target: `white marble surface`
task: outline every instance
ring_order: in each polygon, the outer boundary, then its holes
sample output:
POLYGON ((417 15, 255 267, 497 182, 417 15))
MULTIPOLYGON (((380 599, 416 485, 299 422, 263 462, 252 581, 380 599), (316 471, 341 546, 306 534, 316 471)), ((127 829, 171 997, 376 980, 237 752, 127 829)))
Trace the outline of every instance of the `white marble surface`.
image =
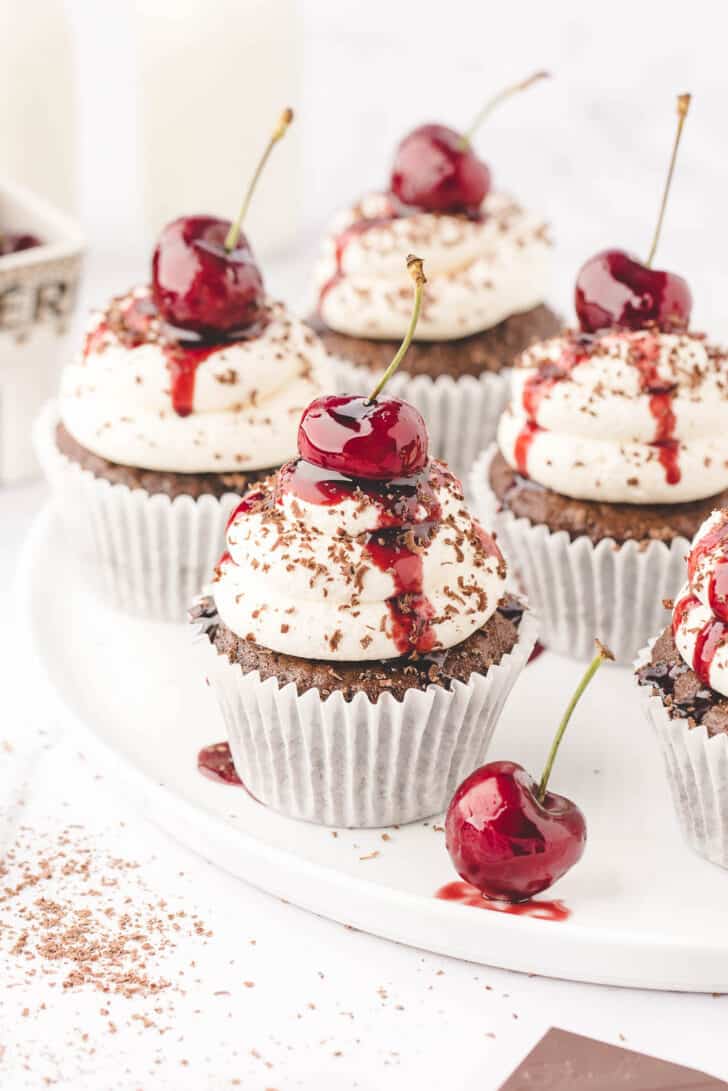
MULTIPOLYGON (((704 1068, 728 1080, 724 1035, 727 999, 624 991, 541 980, 470 966, 380 941, 304 913, 217 872, 139 820, 90 765, 24 669, 26 650, 18 644, 10 586, 14 558, 45 489, 38 484, 0 492, 0 662, 4 663, 0 761, 0 848, 7 849, 22 825, 43 845, 64 825, 78 826, 99 849, 138 861, 140 880, 174 909, 198 912, 213 936, 187 939, 165 954, 159 971, 189 987, 165 1006, 166 1035, 133 1020, 134 1003, 84 990, 50 990, 42 974, 26 985, 2 935, 9 908, 0 901, 0 1083, 4 1091, 33 1091, 47 1084, 68 1091, 249 1088, 256 1091, 440 1088, 494 1088, 549 1024, 558 1025, 704 1068)), ((696 298, 696 323, 728 337, 725 191, 727 182, 725 7, 706 1, 636 5, 619 0, 607 6, 526 3, 480 4, 451 0, 446 9, 423 4, 319 0, 304 5, 301 120, 307 184, 290 198, 300 203, 308 252, 330 208, 383 179, 395 142, 408 128, 427 118, 463 125, 490 91, 538 67, 550 67, 555 79, 502 109, 479 139, 479 148, 503 183, 550 216, 559 243, 553 297, 568 308, 573 274, 581 259, 605 244, 647 250, 672 137, 674 94, 689 88, 695 95, 659 261, 688 277, 696 298)), ((145 274, 146 260, 135 215, 125 216, 129 169, 106 170, 103 218, 87 163, 85 215, 94 232, 83 303, 101 302, 106 294, 145 274)), ((101 126, 105 112, 128 92, 111 78, 85 106, 88 124, 101 126)), ((273 289, 296 293, 305 282, 305 256, 271 271, 273 289)), ((117 890, 120 903, 140 889, 131 877, 117 890)), ((62 875, 48 894, 63 895, 62 875)), ((114 146, 97 151, 113 161, 114 146)))

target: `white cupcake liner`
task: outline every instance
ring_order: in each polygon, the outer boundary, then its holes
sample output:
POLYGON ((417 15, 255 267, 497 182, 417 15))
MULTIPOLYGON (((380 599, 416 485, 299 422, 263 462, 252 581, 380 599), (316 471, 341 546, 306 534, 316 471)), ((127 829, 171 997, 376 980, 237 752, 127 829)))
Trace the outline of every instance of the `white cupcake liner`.
POLYGON ((72 554, 85 581, 107 601, 126 613, 163 620, 184 621, 191 601, 209 579, 223 548, 226 522, 241 497, 232 492, 219 499, 209 494, 196 500, 190 496, 170 497, 127 487, 96 476, 62 454, 56 444, 57 406, 49 401, 35 422, 33 436, 37 457, 50 484, 72 554))
POLYGON ((478 517, 489 530, 495 530, 501 548, 512 569, 516 581, 541 621, 540 638, 549 650, 583 660, 593 657, 595 637, 608 646, 619 663, 631 664, 638 649, 665 624, 663 600, 677 595, 686 577, 685 563, 691 543, 681 536, 668 544, 657 541, 616 543, 611 537, 594 544, 586 535, 572 540, 566 531, 552 532, 547 526, 535 524, 502 508, 489 485, 489 468, 496 451, 494 444, 475 461, 470 477, 470 490, 478 517))
MULTIPOLYGON (((723 868, 728 868, 728 736, 721 734, 711 737, 703 725, 690 727, 685 717, 671 717, 660 696, 653 695, 649 686, 640 686, 646 714, 660 745, 674 806, 683 834, 694 851, 709 861, 723 868)), ((649 660, 652 642, 639 653, 635 666, 639 667, 649 660)))
POLYGON ((299 695, 292 682, 280 688, 276 678, 261 679, 258 671, 247 673, 216 650, 206 635, 201 637, 207 673, 222 712, 236 769, 247 789, 257 800, 290 817, 338 827, 373 827, 405 823, 443 812, 459 782, 483 761, 506 698, 532 650, 536 635, 535 619, 524 612, 515 648, 484 674, 473 674, 467 684, 455 681, 449 691, 433 683, 425 691, 409 690, 401 702, 386 692, 373 703, 361 692, 348 702, 337 692, 322 700, 317 688, 299 695))
MULTIPOLYGON (((498 373, 484 372, 479 377, 465 376, 457 378, 447 375, 432 378, 428 376, 410 376, 400 370, 387 384, 387 392, 411 403, 420 411, 428 426, 430 454, 447 462, 451 469, 462 478, 470 468, 477 454, 495 438, 498 420, 509 398, 511 369, 507 368, 498 373)), ((336 385, 340 393, 368 393, 374 385, 378 373, 352 364, 340 358, 334 358, 336 385)))

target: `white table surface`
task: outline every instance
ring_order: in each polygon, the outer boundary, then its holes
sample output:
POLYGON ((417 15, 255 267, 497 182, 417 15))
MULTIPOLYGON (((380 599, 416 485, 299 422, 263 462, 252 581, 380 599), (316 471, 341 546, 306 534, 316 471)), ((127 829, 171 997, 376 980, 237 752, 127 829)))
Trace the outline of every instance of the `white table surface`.
MULTIPOLYGON (((42 975, 25 985, 23 967, 3 937, 3 924, 13 925, 8 904, 0 903, 0 1085, 6 1091, 30 1091, 45 1085, 77 1091, 243 1087, 261 1091, 432 1088, 494 1088, 551 1024, 667 1057, 728 1078, 725 1032, 728 997, 648 993, 551 981, 460 963, 357 933, 283 903, 220 872, 182 848, 125 807, 123 796, 85 760, 79 740, 68 733, 52 700, 41 696, 27 672, 25 652, 18 648, 10 583, 15 557, 35 512, 47 496, 38 483, 0 491, 0 659, 3 663, 3 713, 0 728, 0 844, 5 851, 21 826, 43 844, 67 826, 86 846, 139 863, 139 868, 120 877, 119 902, 143 889, 177 909, 198 914, 212 935, 182 939, 155 967, 159 974, 184 986, 162 995, 164 1034, 133 1019, 140 1002, 90 990, 50 990, 42 975)), ((63 899, 63 878, 44 886, 44 896, 63 899)))

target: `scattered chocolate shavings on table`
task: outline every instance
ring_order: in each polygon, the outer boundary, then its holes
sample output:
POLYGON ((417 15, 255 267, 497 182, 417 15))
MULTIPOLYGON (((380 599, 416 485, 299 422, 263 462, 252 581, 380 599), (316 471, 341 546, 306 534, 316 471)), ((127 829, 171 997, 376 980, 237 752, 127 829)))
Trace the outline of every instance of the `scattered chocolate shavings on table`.
POLYGON ((0 862, 0 952, 14 956, 22 979, 26 984, 39 973, 46 977, 48 988, 74 989, 91 988, 103 994, 148 998, 174 987, 159 969, 160 959, 181 942, 212 936, 198 915, 179 909, 172 912, 167 902, 146 888, 135 863, 115 857, 89 843, 78 826, 68 826, 51 838, 37 836, 31 828, 22 825, 15 840, 0 862), (119 887, 127 891, 119 905, 119 887))

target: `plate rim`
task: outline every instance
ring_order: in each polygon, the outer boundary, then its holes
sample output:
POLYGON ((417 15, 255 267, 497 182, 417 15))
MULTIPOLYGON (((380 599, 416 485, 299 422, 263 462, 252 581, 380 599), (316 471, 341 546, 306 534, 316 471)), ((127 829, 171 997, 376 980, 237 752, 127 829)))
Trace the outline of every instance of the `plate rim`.
POLYGON ((473 908, 401 890, 306 859, 292 851, 263 842, 246 830, 233 829, 223 818, 207 812, 137 766, 130 757, 117 750, 73 709, 54 681, 35 634, 34 597, 36 593, 35 572, 50 529, 60 518, 51 500, 37 512, 20 548, 13 588, 19 622, 20 643, 28 655, 32 672, 39 677, 72 733, 88 745, 123 797, 132 794, 143 803, 139 813, 178 843, 242 881, 316 914, 388 940, 468 962, 522 973, 593 984, 664 991, 705 992, 728 991, 728 946, 721 952, 727 962, 720 982, 700 980, 686 972, 681 981, 658 972, 662 956, 676 956, 676 949, 693 962, 698 955, 712 963, 716 954, 716 944, 696 939, 689 944, 635 930, 613 929, 567 921, 556 925, 538 919, 477 911, 473 908), (235 842, 246 854, 277 873, 281 885, 254 876, 246 877, 202 848, 204 830, 226 843, 235 842), (423 938, 423 932, 410 938, 390 924, 374 925, 370 911, 391 912, 393 902, 399 912, 426 918, 430 926, 442 926, 443 942, 423 938), (547 936, 558 942, 541 945, 551 949, 550 968, 535 970, 528 957, 500 956, 488 940, 505 936, 519 936, 527 950, 547 936), (345 911, 289 890, 284 880, 292 875, 340 892, 354 908, 345 911), (654 961, 653 975, 606 973, 610 949, 637 951, 654 961), (565 946, 572 948, 572 962, 581 961, 578 951, 599 948, 605 971, 590 972, 564 969, 558 952, 565 946), (462 934, 470 934, 477 926, 488 952, 463 954, 466 945, 445 937, 449 925, 460 923, 462 934), (542 928, 552 926, 560 932, 545 934, 542 928), (187 838, 177 833, 179 829, 188 831, 187 838), (453 916, 468 910, 468 917, 453 916), (174 824, 167 820, 176 812, 174 824))

